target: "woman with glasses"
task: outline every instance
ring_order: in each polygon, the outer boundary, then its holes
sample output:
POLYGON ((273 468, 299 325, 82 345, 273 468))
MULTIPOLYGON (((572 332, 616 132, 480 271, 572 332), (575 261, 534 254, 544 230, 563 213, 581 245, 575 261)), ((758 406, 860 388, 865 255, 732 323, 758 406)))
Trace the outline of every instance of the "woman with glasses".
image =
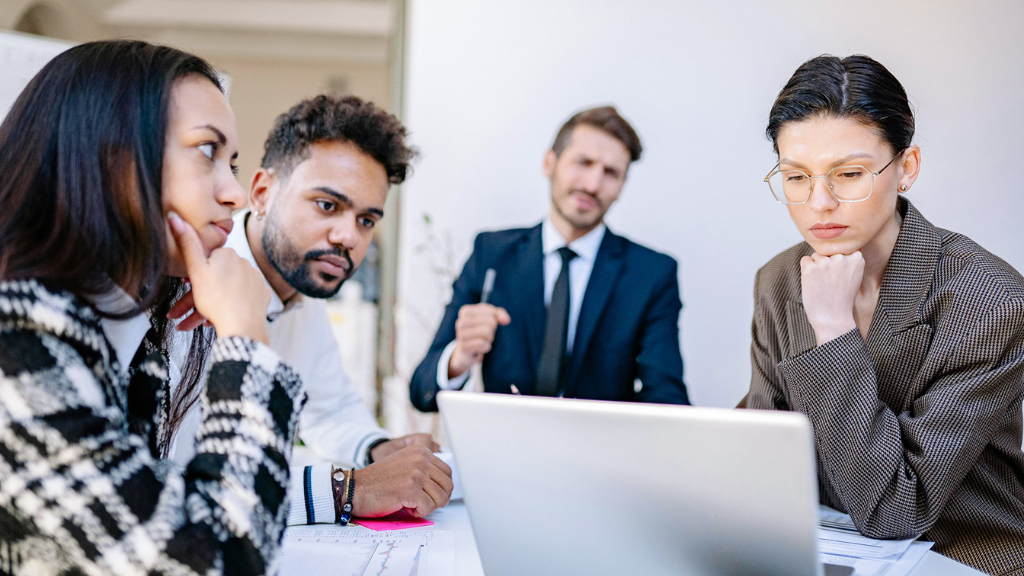
POLYGON ((744 403, 747 408, 800 411, 808 417, 814 430, 821 502, 850 514, 861 533, 874 538, 918 538, 934 541, 936 551, 992 574, 1024 574, 1024 454, 1021 450, 1024 389, 1024 279, 1012 267, 962 235, 933 226, 902 194, 912 188, 921 168, 921 150, 913 144, 914 119, 903 87, 885 67, 870 58, 820 56, 801 65, 780 93, 771 110, 767 132, 780 161, 765 179, 772 194, 786 208, 805 241, 777 255, 758 272, 755 284, 751 386, 744 403))

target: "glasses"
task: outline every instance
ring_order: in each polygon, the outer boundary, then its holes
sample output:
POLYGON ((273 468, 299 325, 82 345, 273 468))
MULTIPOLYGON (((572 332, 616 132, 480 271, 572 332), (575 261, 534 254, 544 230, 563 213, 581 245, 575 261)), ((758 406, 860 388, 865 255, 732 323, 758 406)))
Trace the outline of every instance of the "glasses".
POLYGON ((893 163, 903 152, 899 151, 880 171, 874 172, 863 166, 857 165, 835 167, 825 175, 812 176, 800 170, 780 170, 778 163, 764 179, 778 203, 789 205, 803 204, 809 201, 813 187, 813 178, 824 178, 830 195, 838 202, 859 202, 869 199, 873 191, 874 178, 879 175, 893 163))

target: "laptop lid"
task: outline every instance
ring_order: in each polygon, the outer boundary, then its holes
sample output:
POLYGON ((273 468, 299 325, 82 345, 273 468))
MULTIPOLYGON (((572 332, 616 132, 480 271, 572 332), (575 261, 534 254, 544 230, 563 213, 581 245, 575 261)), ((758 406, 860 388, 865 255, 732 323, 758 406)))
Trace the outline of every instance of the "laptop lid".
POLYGON ((586 574, 705 575, 815 576, 821 569, 816 551, 817 490, 811 429, 805 417, 797 413, 702 408, 452 392, 440 392, 438 401, 461 475, 466 502, 485 573, 489 576, 586 574))

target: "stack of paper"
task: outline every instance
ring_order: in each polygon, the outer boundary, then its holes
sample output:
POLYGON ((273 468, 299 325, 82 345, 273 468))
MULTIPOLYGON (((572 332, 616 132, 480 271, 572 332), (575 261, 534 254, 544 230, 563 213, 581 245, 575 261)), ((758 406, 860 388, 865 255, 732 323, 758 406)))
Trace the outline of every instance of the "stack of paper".
POLYGON ((849 516, 822 505, 820 513, 820 527, 818 531, 818 540, 819 552, 822 562, 832 564, 853 567, 857 576, 907 576, 932 546, 932 542, 918 542, 914 539, 900 540, 880 540, 864 537, 858 533, 849 516))

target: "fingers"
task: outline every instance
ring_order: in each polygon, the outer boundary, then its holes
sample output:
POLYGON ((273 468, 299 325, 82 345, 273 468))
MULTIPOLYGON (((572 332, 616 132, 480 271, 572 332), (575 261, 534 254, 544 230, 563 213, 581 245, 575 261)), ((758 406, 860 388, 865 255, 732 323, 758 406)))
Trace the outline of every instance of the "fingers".
POLYGON ((185 262, 186 267, 190 272, 190 277, 192 270, 201 266, 206 263, 206 255, 198 235, 194 228, 186 222, 178 215, 173 211, 168 214, 168 220, 172 234, 185 262))
POLYGON ((421 491, 418 496, 426 495, 426 499, 419 497, 415 499, 415 512, 424 516, 436 509, 446 506, 449 501, 453 486, 450 476, 450 468, 447 473, 438 466, 444 466, 447 470, 447 465, 430 455, 425 470, 418 471, 425 476, 417 479, 421 491))
POLYGON ((409 445, 418 445, 423 446, 432 452, 439 452, 440 448, 438 444, 434 442, 431 435, 426 433, 415 433, 400 438, 395 441, 403 441, 402 447, 409 445))
POLYGON ((507 325, 511 323, 511 317, 509 313, 503 308, 498 307, 495 311, 495 316, 499 325, 507 325))
POLYGON ((192 314, 179 322, 175 328, 176 331, 187 332, 195 329, 202 325, 210 325, 209 321, 201 314, 198 311, 194 310, 195 304, 192 290, 191 289, 171 307, 166 316, 169 319, 178 319, 184 317, 191 309, 192 314))
POLYGON ((441 508, 447 505, 451 492, 450 490, 445 490, 435 482, 428 482, 424 487, 424 492, 429 498, 434 509, 441 508))
POLYGON ((176 319, 180 318, 195 307, 192 289, 185 293, 178 301, 173 304, 167 314, 167 319, 176 319))
POLYGON ((201 314, 197 310, 189 316, 179 322, 175 329, 176 331, 185 332, 191 331, 205 324, 209 324, 208 320, 201 314))

